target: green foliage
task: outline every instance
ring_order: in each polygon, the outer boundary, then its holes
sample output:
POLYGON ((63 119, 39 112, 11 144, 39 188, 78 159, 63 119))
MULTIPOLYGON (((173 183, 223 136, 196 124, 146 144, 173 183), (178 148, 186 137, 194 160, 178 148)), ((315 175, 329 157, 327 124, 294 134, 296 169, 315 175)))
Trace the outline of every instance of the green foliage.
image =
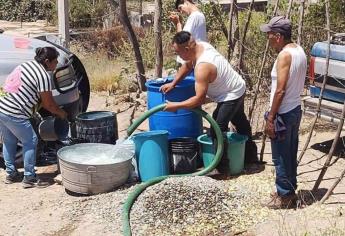
POLYGON ((109 12, 109 7, 106 0, 97 1, 85 0, 70 0, 70 8, 69 13, 70 23, 71 27, 89 27, 102 26, 103 19, 102 17, 109 12))
POLYGON ((52 17, 51 13, 54 6, 54 1, 44 0, 40 1, 34 0, 0 0, 0 19, 11 21, 20 21, 18 20, 27 21, 32 21, 48 19, 49 21, 52 17))
MULTIPOLYGON (((57 0, 40 0, 42 1, 34 0, 0 0, 0 19, 11 21, 27 21, 46 20, 55 24, 57 23, 57 0)), ((109 7, 107 4, 107 0, 98 0, 94 1, 90 0, 69 0, 69 12, 70 26, 74 28, 75 27, 94 27, 101 26, 103 21, 102 17, 109 12, 109 7)))

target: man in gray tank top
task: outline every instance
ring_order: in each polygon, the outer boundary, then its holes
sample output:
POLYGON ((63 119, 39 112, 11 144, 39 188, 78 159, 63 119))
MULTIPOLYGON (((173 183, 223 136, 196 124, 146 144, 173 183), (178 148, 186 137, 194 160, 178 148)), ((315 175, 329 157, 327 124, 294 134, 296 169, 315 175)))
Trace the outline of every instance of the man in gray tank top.
MULTIPOLYGON (((190 33, 185 31, 181 31, 174 36, 173 41, 173 45, 175 52, 187 62, 182 65, 172 82, 162 86, 161 89, 165 94, 171 90, 194 68, 195 72, 195 89, 196 95, 182 102, 167 102, 166 111, 175 111, 179 109, 188 109, 197 107, 203 104, 207 96, 217 103, 217 107, 213 113, 213 117, 217 122, 222 132, 228 132, 229 121, 234 125, 238 133, 243 135, 247 135, 249 139, 246 144, 245 157, 245 163, 257 162, 257 151, 256 144, 252 141, 251 128, 249 122, 244 112, 244 108, 245 82, 239 74, 234 70, 226 59, 213 47, 209 43, 203 42, 197 42, 192 38, 190 33)), ((217 168, 222 174, 229 174, 227 159, 224 154, 220 163, 217 168)), ((211 128, 211 136, 214 137, 216 136, 211 128)))
POLYGON ((298 135, 302 112, 301 111, 301 102, 300 95, 303 92, 307 66, 306 56, 302 48, 291 41, 291 22, 283 16, 272 17, 269 23, 260 26, 261 31, 266 32, 270 46, 279 53, 271 72, 272 82, 270 101, 270 108, 266 116, 265 133, 271 138, 272 158, 276 171, 276 192, 271 194, 271 199, 265 205, 270 208, 277 209, 294 207, 296 203, 297 197, 295 191, 297 187, 297 162, 298 140, 298 135))

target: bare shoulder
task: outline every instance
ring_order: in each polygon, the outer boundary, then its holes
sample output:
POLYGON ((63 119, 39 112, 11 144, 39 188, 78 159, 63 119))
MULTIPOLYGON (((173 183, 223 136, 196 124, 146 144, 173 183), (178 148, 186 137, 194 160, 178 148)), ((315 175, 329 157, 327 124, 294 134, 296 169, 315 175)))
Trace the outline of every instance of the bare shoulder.
POLYGON ((195 69, 194 73, 196 78, 201 78, 206 79, 210 82, 212 82, 215 78, 217 74, 217 70, 215 66, 214 65, 210 63, 202 62, 203 63, 199 63, 195 68, 195 69))
POLYGON ((278 56, 278 64, 291 64, 292 57, 290 53, 286 51, 281 52, 278 56))

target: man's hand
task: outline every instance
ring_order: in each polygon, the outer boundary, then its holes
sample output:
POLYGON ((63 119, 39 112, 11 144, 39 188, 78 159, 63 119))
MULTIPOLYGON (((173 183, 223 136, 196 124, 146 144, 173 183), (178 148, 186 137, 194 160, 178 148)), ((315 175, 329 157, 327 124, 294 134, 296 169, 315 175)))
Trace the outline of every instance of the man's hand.
POLYGON ((266 120, 265 128, 265 132, 267 136, 268 135, 271 139, 274 139, 276 137, 275 132, 275 130, 273 120, 266 120))
POLYGON ((175 85, 171 82, 166 84, 165 84, 160 87, 160 91, 164 92, 162 93, 167 93, 173 89, 174 89, 175 85))
POLYGON ((177 12, 170 12, 169 18, 173 23, 175 26, 179 23, 180 23, 180 18, 177 12))
POLYGON ((164 111, 176 112, 179 108, 178 105, 180 103, 176 102, 171 102, 167 101, 167 104, 165 108, 164 107, 164 111))

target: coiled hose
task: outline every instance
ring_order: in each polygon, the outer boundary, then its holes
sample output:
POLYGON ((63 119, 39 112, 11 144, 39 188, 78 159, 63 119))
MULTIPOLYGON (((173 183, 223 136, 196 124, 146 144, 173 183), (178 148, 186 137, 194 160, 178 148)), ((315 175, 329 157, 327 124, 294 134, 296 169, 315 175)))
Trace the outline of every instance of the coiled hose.
MULTIPOLYGON (((221 158, 223 150, 223 136, 221 131, 218 125, 214 119, 210 115, 204 111, 200 109, 192 109, 192 111, 198 114, 204 118, 208 121, 215 132, 217 141, 217 147, 215 157, 209 166, 202 170, 191 174, 175 175, 162 176, 154 178, 148 181, 142 183, 137 186, 134 190, 128 197, 123 207, 122 217, 123 225, 123 235, 128 236, 132 236, 130 225, 130 211, 132 206, 139 195, 148 187, 164 180, 169 177, 190 176, 201 176, 206 174, 213 170, 218 164, 221 158)), ((136 120, 134 122, 127 130, 127 135, 130 136, 141 123, 150 116, 155 113, 164 109, 167 104, 161 104, 149 110, 136 120)))

